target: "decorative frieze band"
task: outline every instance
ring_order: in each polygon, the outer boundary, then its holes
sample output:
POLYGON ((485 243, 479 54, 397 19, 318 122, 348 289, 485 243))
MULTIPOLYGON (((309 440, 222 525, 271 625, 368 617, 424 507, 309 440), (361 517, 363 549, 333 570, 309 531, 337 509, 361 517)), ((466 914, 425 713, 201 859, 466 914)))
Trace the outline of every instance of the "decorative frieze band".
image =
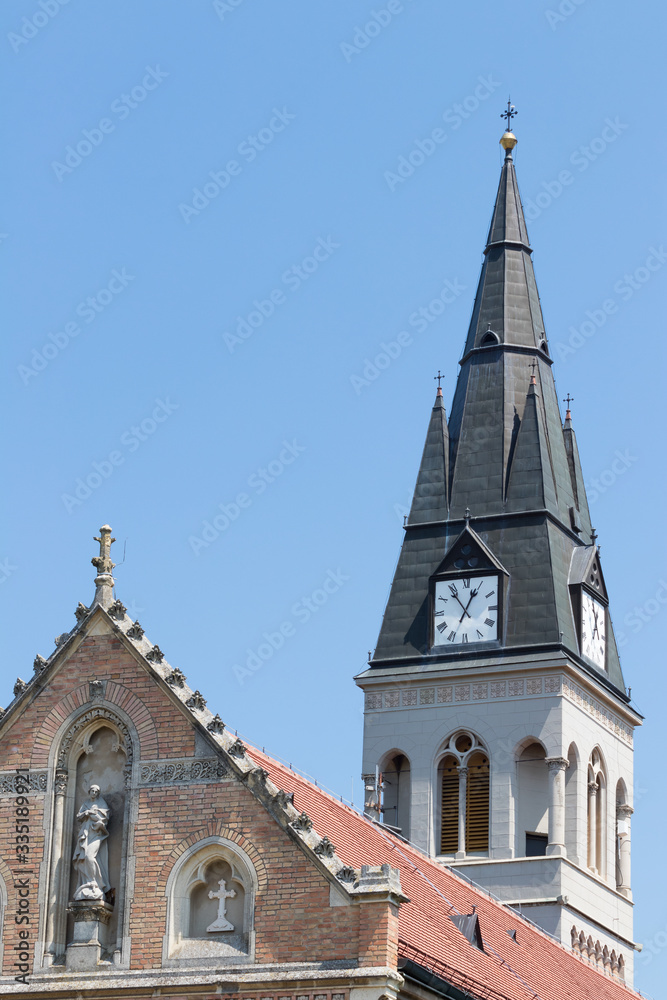
POLYGON ((367 692, 365 706, 367 711, 377 711, 385 709, 411 708, 421 705, 457 704, 500 699, 529 698, 542 695, 563 694, 570 699, 630 745, 633 740, 633 729, 573 681, 558 675, 542 676, 531 676, 509 680, 416 687, 367 692))
POLYGON ((563 684, 563 693, 585 711, 631 746, 633 742, 633 732, 632 727, 625 723, 613 712, 604 706, 581 687, 566 677, 563 684))
POLYGON ((559 694, 561 689, 561 678, 557 676, 531 676, 524 678, 489 682, 467 683, 387 690, 383 692, 367 692, 366 697, 366 710, 376 710, 417 706, 424 705, 449 704, 521 697, 531 697, 544 694, 559 694))
POLYGON ((231 776, 222 761, 217 758, 196 759, 191 757, 176 760, 141 762, 139 782, 143 785, 160 785, 184 782, 215 782, 223 779, 230 780, 231 776))
POLYGON ((26 792, 26 772, 21 772, 20 776, 15 770, 11 772, 0 772, 0 795, 38 794, 42 794, 46 791, 47 785, 47 771, 35 771, 27 772, 28 782, 28 788, 26 792))

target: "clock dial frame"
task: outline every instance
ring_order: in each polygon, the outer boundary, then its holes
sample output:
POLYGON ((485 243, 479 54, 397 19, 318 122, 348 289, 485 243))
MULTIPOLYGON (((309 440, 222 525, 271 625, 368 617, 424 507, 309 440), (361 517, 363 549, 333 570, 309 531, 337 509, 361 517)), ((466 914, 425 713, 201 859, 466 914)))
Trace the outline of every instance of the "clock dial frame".
POLYGON ((432 613, 432 646, 436 648, 449 648, 468 644, 495 641, 500 637, 499 625, 501 610, 500 577, 493 572, 475 576, 463 574, 453 577, 435 580, 432 613))
POLYGON ((582 588, 580 610, 581 654, 601 670, 606 670, 606 608, 599 601, 582 588))

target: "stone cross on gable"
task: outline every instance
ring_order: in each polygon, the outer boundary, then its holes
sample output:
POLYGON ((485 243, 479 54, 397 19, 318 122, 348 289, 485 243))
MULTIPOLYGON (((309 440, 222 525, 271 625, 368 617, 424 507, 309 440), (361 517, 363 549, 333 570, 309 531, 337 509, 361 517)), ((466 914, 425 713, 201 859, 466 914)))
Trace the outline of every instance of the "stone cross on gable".
POLYGON ((208 894, 210 899, 218 898, 219 902, 217 919, 213 923, 207 927, 207 932, 233 931, 234 927, 226 918, 226 900, 236 896, 235 890, 227 890, 225 878, 218 881, 219 889, 216 893, 211 889, 208 894))
POLYGON ((99 574, 110 574, 115 566, 110 557, 110 551, 111 545, 116 539, 111 537, 112 528, 108 525, 103 525, 100 529, 100 537, 95 536, 94 540, 100 543, 100 556, 92 557, 91 562, 96 568, 99 574))

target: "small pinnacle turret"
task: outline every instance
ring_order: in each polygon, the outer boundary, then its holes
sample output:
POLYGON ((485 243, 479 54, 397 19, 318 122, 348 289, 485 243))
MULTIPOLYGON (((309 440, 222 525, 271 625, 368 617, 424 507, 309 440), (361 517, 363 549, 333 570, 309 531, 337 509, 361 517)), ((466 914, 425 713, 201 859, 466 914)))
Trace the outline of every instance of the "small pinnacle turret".
POLYGON ((95 579, 96 591, 93 604, 108 609, 113 601, 113 594, 114 580, 112 572, 116 565, 111 561, 110 553, 111 545, 116 539, 111 537, 112 531, 110 525, 103 525, 100 529, 100 536, 95 536, 94 540, 98 542, 100 546, 99 555, 92 558, 91 563, 97 568, 97 575, 95 579))

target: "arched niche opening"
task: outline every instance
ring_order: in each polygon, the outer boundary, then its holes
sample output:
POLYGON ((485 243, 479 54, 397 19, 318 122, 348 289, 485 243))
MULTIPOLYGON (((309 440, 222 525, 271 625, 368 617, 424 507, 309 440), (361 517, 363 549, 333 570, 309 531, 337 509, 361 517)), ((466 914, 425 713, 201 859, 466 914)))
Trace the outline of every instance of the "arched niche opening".
POLYGON ((526 857, 546 855, 548 843, 548 824, 549 802, 548 773, 545 749, 538 741, 531 741, 520 750, 517 759, 517 855, 526 857))
POLYGON ((401 752, 392 752, 382 767, 382 800, 381 813, 383 823, 393 828, 405 838, 409 840, 410 826, 411 780, 411 771, 409 758, 401 752))
POLYGON ((125 895, 125 878, 129 829, 129 780, 134 750, 129 727, 115 711, 102 707, 85 711, 66 728, 56 748, 50 830, 49 885, 44 936, 44 965, 63 964, 66 948, 74 938, 74 918, 67 908, 73 901, 103 903, 111 910, 100 932, 101 960, 123 965, 130 956, 123 957, 123 941, 128 946, 125 895))
POLYGON ((168 965, 196 965, 209 958, 213 961, 250 962, 254 956, 254 904, 257 882, 255 871, 247 855, 236 845, 217 836, 194 845, 179 859, 168 880, 166 893, 168 901, 167 932, 164 939, 163 962, 168 965))

